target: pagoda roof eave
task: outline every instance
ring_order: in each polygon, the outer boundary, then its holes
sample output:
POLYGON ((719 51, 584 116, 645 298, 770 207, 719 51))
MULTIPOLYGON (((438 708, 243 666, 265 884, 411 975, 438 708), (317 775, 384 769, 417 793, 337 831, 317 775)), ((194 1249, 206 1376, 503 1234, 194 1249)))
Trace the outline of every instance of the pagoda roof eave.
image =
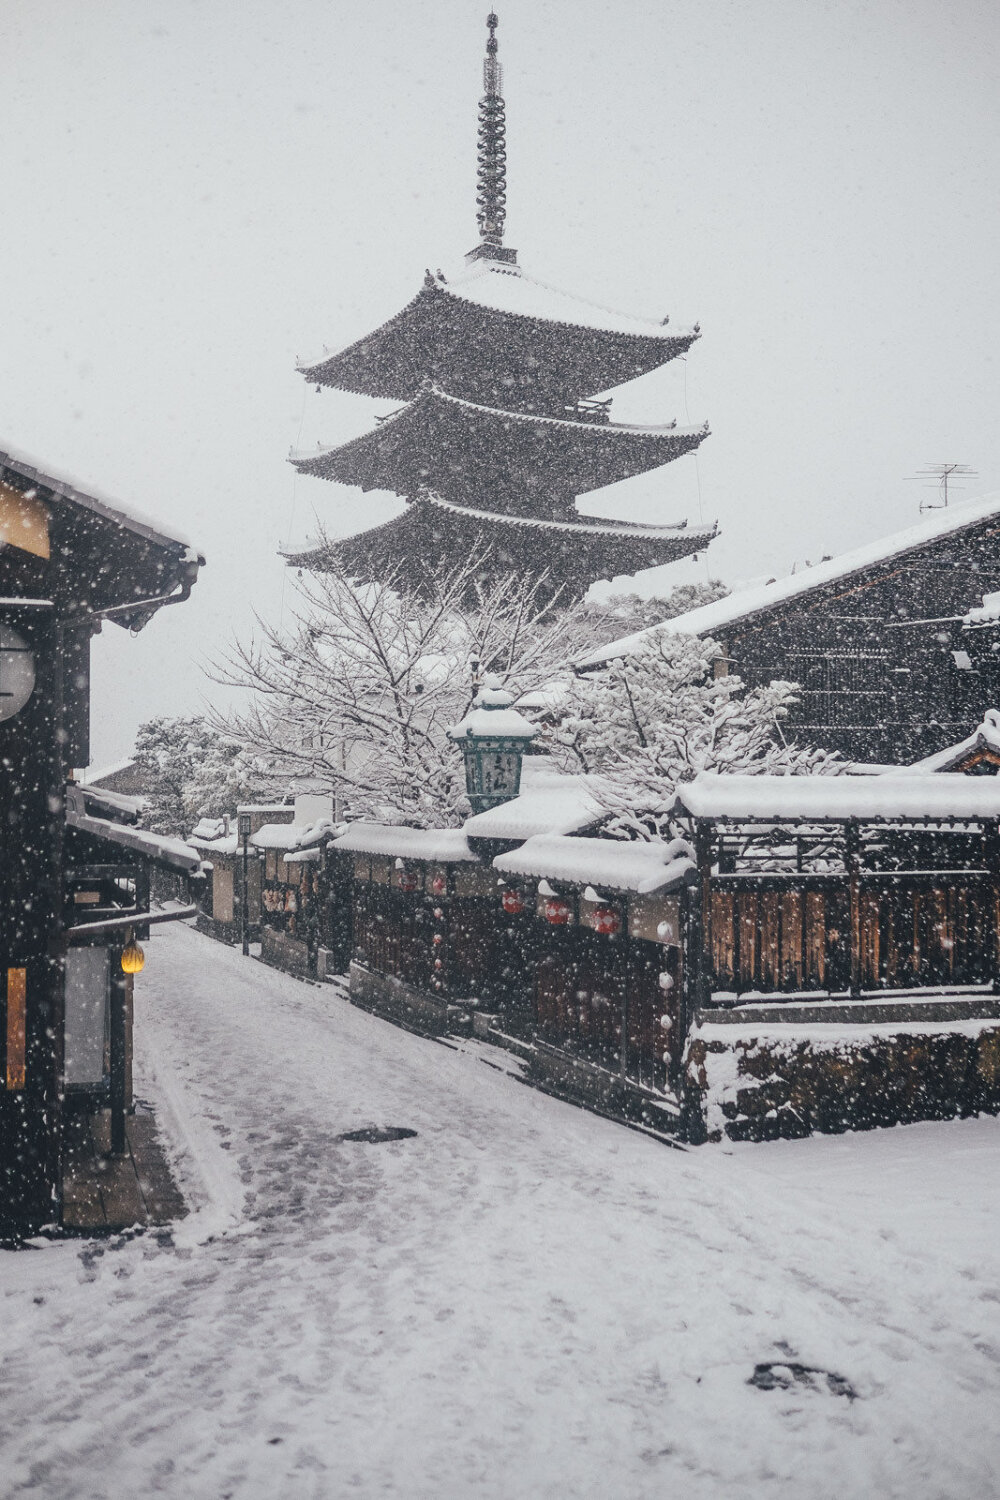
POLYGON ((434 495, 424 495, 395 518, 368 531, 284 553, 286 564, 321 572, 340 568, 351 576, 386 582, 398 588, 410 579, 417 592, 434 570, 420 567, 407 575, 407 560, 427 559, 435 554, 465 556, 478 544, 490 545, 490 571, 499 576, 508 573, 547 575, 553 593, 562 589, 579 598, 595 579, 627 575, 697 553, 718 535, 714 524, 689 527, 685 521, 668 526, 649 526, 587 518, 576 522, 553 522, 509 516, 452 504, 434 495))
POLYGON ((538 530, 571 535, 585 535, 595 537, 634 537, 640 540, 675 540, 682 534, 687 539, 694 539, 696 544, 688 550, 695 551, 718 535, 718 523, 702 523, 692 527, 687 520, 662 525, 597 518, 582 518, 578 521, 565 521, 505 515, 453 503, 433 494, 425 494, 418 503, 449 514, 517 529, 538 530))
MULTIPOLYGON (((435 386, 428 386, 413 401, 348 443, 306 454, 291 454, 290 461, 299 472, 365 489, 388 489, 405 496, 437 483, 425 455, 467 453, 467 473, 452 478, 452 486, 485 484, 476 455, 490 452, 504 455, 504 463, 489 459, 500 482, 516 488, 524 482, 519 470, 543 471, 579 495, 664 464, 697 448, 708 434, 708 425, 680 429, 676 423, 646 426, 600 422, 504 410, 456 397, 435 386), (522 453, 509 439, 519 431, 522 435, 522 453)), ((454 460, 448 462, 454 476, 454 460)))
MULTIPOLYGON (((373 331, 342 350, 298 362, 297 368, 309 382, 388 399, 412 399, 428 374, 454 384, 449 375, 473 343, 501 350, 513 340, 560 338, 563 344, 585 345, 589 364, 595 367, 585 394, 607 389, 654 368, 685 352, 701 336, 698 327, 679 328, 611 313, 548 288, 515 270, 488 265, 486 274, 518 275, 520 284, 539 288, 545 295, 534 308, 528 298, 523 308, 497 305, 437 279, 423 286, 402 310, 373 331), (627 371, 619 371, 625 349, 630 355, 627 371), (579 317, 552 315, 558 311, 572 314, 579 305, 579 317)), ((557 367, 557 357, 548 362, 557 367)))

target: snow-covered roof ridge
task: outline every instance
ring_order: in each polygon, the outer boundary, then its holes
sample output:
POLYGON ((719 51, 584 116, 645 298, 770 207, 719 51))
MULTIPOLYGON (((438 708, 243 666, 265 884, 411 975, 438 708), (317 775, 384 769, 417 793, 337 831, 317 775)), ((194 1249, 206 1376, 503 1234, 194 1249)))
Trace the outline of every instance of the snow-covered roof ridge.
POLYGON ((673 538, 677 532, 683 532, 688 536, 704 535, 711 538, 716 535, 716 523, 707 523, 691 526, 687 520, 662 525, 613 521, 581 517, 580 521, 558 521, 541 518, 532 518, 485 511, 448 501, 431 492, 423 492, 413 504, 425 503, 450 513, 488 521, 494 525, 575 533, 600 534, 612 536, 642 536, 654 539, 661 536, 667 539, 673 538))
POLYGON ((211 837, 195 831, 188 835, 186 842, 193 848, 223 856, 234 855, 242 849, 242 843, 235 831, 227 835, 211 837))
POLYGON ((76 783, 78 790, 78 796, 82 796, 83 804, 89 809, 92 804, 100 810, 112 813, 117 821, 135 823, 148 804, 148 799, 141 796, 132 796, 84 783, 76 783))
POLYGON ((501 418, 506 422, 515 422, 533 426, 548 425, 593 434, 602 434, 606 436, 637 435, 653 438, 672 438, 709 434, 709 423, 680 428, 676 421, 658 424, 628 424, 609 421, 597 422, 570 416, 566 417, 492 407, 450 394, 439 386, 433 384, 428 393, 448 403, 471 411, 501 418))
POLYGON ((740 821, 844 821, 981 819, 1000 817, 1000 778, 945 773, 930 775, 909 769, 907 774, 866 777, 809 775, 798 776, 736 775, 702 772, 693 780, 677 788, 676 806, 695 817, 740 821))
POLYGON ((78 779, 80 784, 87 785, 99 782, 103 779, 129 769, 137 763, 134 754, 109 764, 102 765, 95 768, 89 767, 83 770, 78 779))
POLYGON ((67 500, 155 543, 188 554, 185 560, 203 567, 206 558, 186 537, 172 530, 168 534, 159 522, 133 507, 125 509, 119 501, 103 495, 91 486, 84 486, 69 474, 52 470, 50 466, 23 451, 14 448, 0 440, 0 471, 5 468, 67 500))
POLYGON ((469 837, 488 840, 521 841, 538 834, 570 835, 595 826, 607 810, 601 797, 602 783, 600 777, 558 772, 542 757, 526 756, 522 764, 521 790, 518 797, 470 817, 463 827, 469 837))
POLYGON ((632 437, 642 437, 667 442, 707 436, 710 430, 707 420, 699 425, 680 427, 676 421, 658 424, 632 424, 588 421, 579 417, 547 415, 490 406, 453 395, 437 385, 431 385, 405 405, 383 417, 360 434, 343 442, 327 446, 319 445, 314 450, 290 451, 289 462, 298 467, 336 455, 345 456, 355 449, 364 450, 376 438, 409 415, 423 402, 433 399, 509 424, 520 424, 531 427, 548 426, 587 436, 602 435, 604 440, 632 437))
POLYGON ((708 635, 821 587, 836 582, 868 568, 918 550, 935 541, 1000 515, 1000 493, 993 493, 976 501, 958 502, 915 525, 768 584, 741 591, 626 636, 579 657, 574 664, 578 669, 599 665, 620 656, 632 654, 658 633, 708 635))
POLYGON ((481 261, 449 278, 435 279, 431 285, 425 283, 403 308, 377 327, 346 345, 331 349, 326 345, 318 356, 296 360, 296 369, 307 377, 327 363, 358 352, 375 337, 406 323, 417 308, 434 298, 448 299, 515 317, 551 325, 657 340, 666 343, 693 342, 700 337, 700 325, 675 326, 667 320, 642 318, 597 304, 529 275, 519 266, 481 261))
POLYGON ((456 516, 489 523, 494 528, 554 531, 577 535, 617 537, 675 541, 680 533, 684 539, 704 537, 706 543, 718 535, 717 522, 692 524, 685 519, 674 523, 661 524, 603 521, 598 518, 581 517, 580 521, 559 521, 518 516, 483 510, 447 501, 431 492, 424 491, 396 515, 374 527, 344 536, 309 539, 293 546, 289 543, 278 549, 278 554, 291 564, 326 550, 332 551, 345 543, 363 539, 369 541, 381 533, 391 533, 416 506, 423 505, 456 516))
POLYGON ((975 626, 994 625, 1000 622, 1000 591, 983 593, 982 600, 982 605, 970 609, 963 618, 963 624, 975 626))
POLYGON ((519 849, 496 856, 492 864, 501 873, 564 881, 574 885, 589 885, 608 890, 646 894, 684 883, 696 869, 692 849, 683 841, 628 842, 606 839, 540 834, 529 838, 519 849))
POLYGON ((87 808, 87 798, 84 789, 71 784, 67 789, 65 818, 68 826, 128 849, 132 852, 152 861, 192 875, 200 869, 201 859, 195 846, 187 841, 141 829, 114 819, 93 815, 87 808))
POLYGON ((330 842, 329 848, 339 851, 363 853, 431 861, 440 863, 475 862, 479 859, 470 847, 463 831, 459 829, 421 829, 370 822, 359 822, 349 826, 344 833, 330 842))
POLYGON ((545 322, 672 341, 699 338, 699 326, 675 327, 665 319, 656 320, 639 317, 597 304, 575 294, 564 291, 528 273, 520 266, 482 261, 437 285, 447 295, 501 312, 545 322))
POLYGON ((257 849, 270 850, 290 850, 298 847, 300 837, 304 830, 304 826, 281 822, 264 824, 249 837, 249 844, 257 849))
POLYGON ((884 774, 894 777, 916 773, 929 774, 947 772, 977 750, 985 750, 1000 755, 1000 709, 987 709, 984 713, 983 720, 969 736, 953 745, 944 748, 907 766, 889 768, 884 774))
POLYGON ((227 819, 223 817, 216 818, 208 817, 202 817, 194 827, 188 837, 188 842, 200 841, 202 843, 216 843, 225 836, 226 832, 227 819))

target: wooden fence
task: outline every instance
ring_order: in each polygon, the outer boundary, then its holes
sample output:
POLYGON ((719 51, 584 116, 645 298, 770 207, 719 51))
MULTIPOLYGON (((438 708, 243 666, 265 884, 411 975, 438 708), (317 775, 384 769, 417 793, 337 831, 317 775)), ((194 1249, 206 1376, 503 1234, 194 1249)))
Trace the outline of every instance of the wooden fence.
POLYGON ((983 984, 991 981, 997 969, 997 905, 991 876, 985 871, 965 871, 947 875, 862 873, 853 892, 849 878, 841 874, 797 876, 712 876, 706 936, 713 992, 733 993, 832 992, 983 984))

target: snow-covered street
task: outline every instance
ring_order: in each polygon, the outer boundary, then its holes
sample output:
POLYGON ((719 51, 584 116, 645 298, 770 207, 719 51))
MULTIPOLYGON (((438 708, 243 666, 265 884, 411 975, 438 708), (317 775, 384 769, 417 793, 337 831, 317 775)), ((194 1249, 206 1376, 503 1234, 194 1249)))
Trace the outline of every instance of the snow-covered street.
POLYGON ((412 1036, 349 1006, 338 988, 304 985, 183 928, 156 936, 136 999, 137 1092, 153 1101, 192 1213, 171 1231, 0 1255, 2 1495, 114 1500, 157 1494, 193 1500, 320 1500, 349 1495, 441 1500, 492 1497, 867 1497, 979 1500, 1000 1490, 1000 1121, 985 1119, 775 1145, 677 1151, 522 1086, 505 1055, 471 1042, 451 1047, 412 1036), (785 1361, 841 1375, 858 1395, 834 1394, 822 1375, 769 1391, 748 1383, 758 1363, 785 1361), (341 1141, 343 1133, 371 1125, 408 1126, 417 1136, 386 1145, 341 1141))

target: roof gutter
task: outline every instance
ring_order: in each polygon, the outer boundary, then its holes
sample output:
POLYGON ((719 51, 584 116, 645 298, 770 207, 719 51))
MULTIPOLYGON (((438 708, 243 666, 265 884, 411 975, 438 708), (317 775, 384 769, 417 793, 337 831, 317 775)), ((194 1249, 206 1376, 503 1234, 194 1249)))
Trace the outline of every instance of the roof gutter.
POLYGON ((155 913, 134 912, 130 915, 88 923, 76 924, 66 930, 66 939, 71 946, 78 935, 86 936, 98 933, 138 927, 143 927, 172 921, 188 919, 198 914, 199 908, 195 903, 172 911, 155 913))
MULTIPOLYGON (((185 602, 190 596, 198 575, 199 564, 186 564, 186 576, 182 579, 180 591, 174 593, 142 599, 96 611, 87 616, 88 620, 116 619, 116 617, 147 613, 151 616, 158 609, 185 602)), ((143 628, 139 625, 130 628, 137 629, 143 628)))

